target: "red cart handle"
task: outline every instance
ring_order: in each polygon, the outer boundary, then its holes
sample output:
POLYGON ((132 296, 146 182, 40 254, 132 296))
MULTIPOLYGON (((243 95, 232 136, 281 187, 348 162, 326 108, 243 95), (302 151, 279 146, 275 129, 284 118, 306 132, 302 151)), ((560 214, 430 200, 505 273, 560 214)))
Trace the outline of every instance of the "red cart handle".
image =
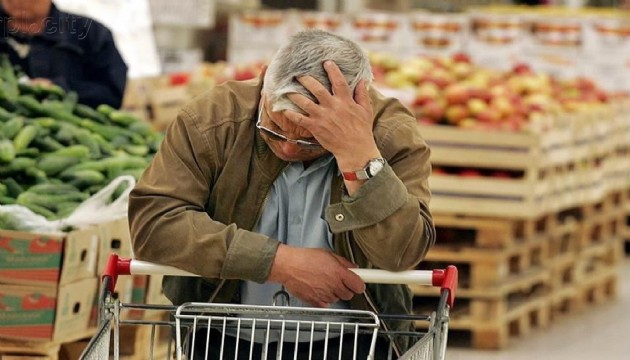
POLYGON ((109 287, 109 291, 113 293, 114 292, 116 283, 119 275, 131 275, 131 259, 124 259, 120 258, 117 254, 113 253, 109 255, 105 268, 101 277, 101 281, 105 280, 105 278, 110 278, 109 287))
POLYGON ((458 286, 458 270, 454 265, 449 265, 445 270, 439 269, 433 270, 433 286, 437 286, 441 287, 441 292, 448 290, 447 304, 453 309, 455 297, 455 293, 458 286))
MULTIPOLYGON (((458 272, 456 266, 450 265, 446 269, 426 270, 411 270, 398 272, 394 272, 377 269, 350 269, 362 278, 363 282, 370 283, 395 284, 410 284, 429 285, 440 287, 442 292, 448 291, 447 303, 452 308, 454 304, 455 295, 458 283, 458 272)), ((140 260, 119 258, 117 254, 111 254, 109 258, 101 279, 110 278, 109 291, 114 292, 116 282, 119 275, 169 275, 198 277, 198 275, 176 268, 170 266, 160 265, 140 260)))

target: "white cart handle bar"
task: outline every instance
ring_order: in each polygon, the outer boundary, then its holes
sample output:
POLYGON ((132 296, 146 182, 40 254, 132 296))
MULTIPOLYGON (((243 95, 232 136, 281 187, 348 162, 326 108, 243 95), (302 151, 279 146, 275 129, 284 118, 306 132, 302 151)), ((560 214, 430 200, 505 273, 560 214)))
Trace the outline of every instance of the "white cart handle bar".
MULTIPOLYGON (((454 304, 455 294, 457 288, 458 278, 458 271, 455 266, 449 265, 445 269, 423 270, 411 270, 398 272, 394 272, 377 269, 350 269, 362 278, 364 282, 368 283, 391 284, 413 284, 440 287, 442 292, 448 291, 447 303, 452 308, 454 304)), ((110 289, 113 293, 118 275, 162 275, 196 277, 201 276, 171 266, 161 265, 140 260, 119 258, 118 254, 110 254, 109 258, 101 278, 110 277, 110 289)))

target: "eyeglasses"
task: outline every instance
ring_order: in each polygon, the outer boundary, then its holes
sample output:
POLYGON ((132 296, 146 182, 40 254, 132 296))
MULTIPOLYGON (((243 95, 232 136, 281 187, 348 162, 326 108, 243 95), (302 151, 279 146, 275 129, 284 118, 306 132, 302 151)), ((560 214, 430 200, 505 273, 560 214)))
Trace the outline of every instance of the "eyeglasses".
POLYGON ((298 145, 306 149, 323 149, 322 145, 315 141, 311 141, 298 139, 290 139, 285 136, 263 126, 261 124, 263 109, 262 102, 259 109, 258 118, 256 123, 256 127, 264 133, 270 140, 275 141, 286 142, 298 145))

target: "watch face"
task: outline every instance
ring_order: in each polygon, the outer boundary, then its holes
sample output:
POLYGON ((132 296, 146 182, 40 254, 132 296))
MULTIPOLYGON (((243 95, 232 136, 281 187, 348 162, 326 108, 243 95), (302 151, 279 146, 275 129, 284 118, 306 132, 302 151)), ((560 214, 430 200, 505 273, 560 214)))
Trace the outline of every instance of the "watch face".
POLYGON ((369 174, 372 176, 376 175, 383 167, 384 165, 382 161, 376 160, 372 160, 374 161, 370 161, 368 169, 369 174))

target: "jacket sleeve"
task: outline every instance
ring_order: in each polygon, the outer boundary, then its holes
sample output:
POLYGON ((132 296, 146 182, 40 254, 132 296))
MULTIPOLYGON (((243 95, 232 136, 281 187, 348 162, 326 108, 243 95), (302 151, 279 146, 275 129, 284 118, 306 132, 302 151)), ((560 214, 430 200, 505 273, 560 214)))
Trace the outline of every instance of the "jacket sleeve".
POLYGON ((399 105, 393 105, 399 109, 393 112, 387 111, 379 116, 390 117, 389 121, 384 121, 381 127, 375 135, 379 147, 388 164, 373 178, 369 180, 352 196, 344 196, 340 203, 330 205, 327 211, 327 220, 333 233, 351 232, 352 238, 373 266, 392 271, 400 271, 415 267, 424 257, 435 241, 435 232, 432 217, 428 207, 430 196, 428 177, 431 171, 429 159, 430 151, 419 131, 415 118, 399 105))
MULTIPOLYGON (((87 50, 82 64, 84 68, 84 77, 80 79, 73 78, 75 83, 66 85, 71 87, 78 93, 80 102, 90 106, 95 107, 101 104, 107 104, 115 108, 120 108, 122 101, 127 79, 127 66, 124 61, 116 46, 111 32, 103 26, 94 22, 91 36, 89 36, 79 41, 85 43, 81 46, 87 50)), ((63 81, 57 81, 60 86, 64 87, 63 81)))
POLYGON ((170 125, 160 149, 130 195, 128 212, 133 249, 138 259, 177 267, 207 278, 240 279, 264 282, 267 277, 279 243, 265 236, 241 229, 234 224, 227 225, 213 220, 206 210, 206 206, 215 175, 220 171, 216 153, 206 137, 202 136, 196 125, 197 116, 186 110, 182 110, 175 121, 170 125))

